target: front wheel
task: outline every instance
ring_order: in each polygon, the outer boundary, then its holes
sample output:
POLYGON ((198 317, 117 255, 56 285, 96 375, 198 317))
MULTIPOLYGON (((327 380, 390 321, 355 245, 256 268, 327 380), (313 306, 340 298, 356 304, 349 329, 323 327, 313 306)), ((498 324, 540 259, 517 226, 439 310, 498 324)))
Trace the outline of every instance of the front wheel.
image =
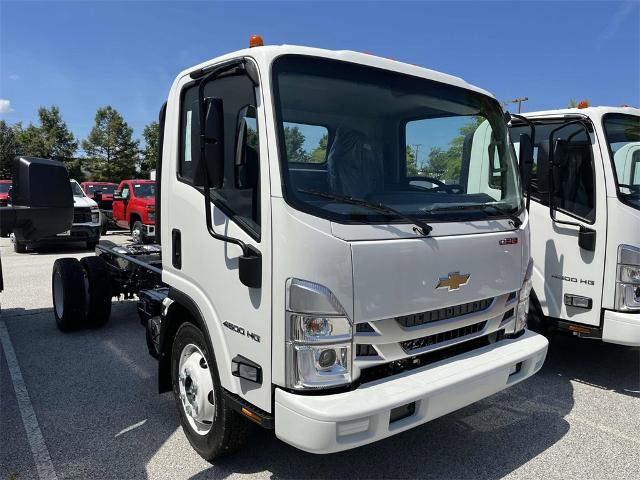
POLYGON ((192 323, 183 323, 178 329, 172 346, 171 365, 173 391, 184 433, 192 446, 201 457, 208 461, 235 450, 243 444, 247 434, 248 422, 226 405, 213 354, 209 352, 203 333, 192 323))
POLYGON ((143 225, 141 221, 135 221, 131 229, 131 235, 134 242, 135 243, 142 243, 143 241, 143 225))
POLYGON ((17 239, 14 239, 14 249, 15 253, 26 253, 26 243, 18 241, 17 239))

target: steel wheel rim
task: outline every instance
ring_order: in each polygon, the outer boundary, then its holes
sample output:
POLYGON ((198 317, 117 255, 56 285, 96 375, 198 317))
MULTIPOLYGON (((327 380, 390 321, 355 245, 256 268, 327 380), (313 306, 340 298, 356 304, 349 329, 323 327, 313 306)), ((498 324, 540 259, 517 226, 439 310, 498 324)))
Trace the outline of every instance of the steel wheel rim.
POLYGON ((140 243, 141 239, 141 230, 138 228, 134 228, 132 231, 132 237, 135 243, 140 243))
POLYGON ((213 390, 213 382, 207 361, 201 349, 196 344, 188 344, 183 349, 179 358, 178 369, 179 397, 184 414, 193 431, 199 435, 205 435, 211 430, 215 412, 215 396, 213 390))
POLYGON ((54 277, 53 293, 54 295, 54 307, 58 318, 62 318, 64 313, 64 295, 63 284, 61 276, 58 272, 54 277))

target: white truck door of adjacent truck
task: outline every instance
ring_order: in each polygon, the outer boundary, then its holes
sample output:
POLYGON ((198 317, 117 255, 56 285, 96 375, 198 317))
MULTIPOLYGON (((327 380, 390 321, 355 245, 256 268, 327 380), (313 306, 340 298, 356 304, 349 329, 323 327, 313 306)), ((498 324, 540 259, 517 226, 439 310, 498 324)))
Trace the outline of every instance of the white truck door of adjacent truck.
MULTIPOLYGON (((596 246, 593 252, 580 248, 578 244, 578 227, 559 224, 551 219, 548 204, 548 195, 537 192, 535 174, 532 184, 532 198, 530 214, 532 255, 534 262, 533 287, 546 316, 596 326, 600 324, 607 224, 605 182, 596 180, 604 178, 603 166, 600 151, 595 143, 595 134, 586 132, 582 125, 566 127, 555 134, 554 138, 563 138, 569 140, 568 156, 561 165, 556 180, 559 190, 555 198, 557 220, 575 222, 596 231, 596 246), (589 298, 592 304, 590 309, 566 306, 564 300, 565 294, 589 298)), ((549 132, 561 123, 556 123, 551 126, 536 126, 535 157, 536 162, 549 155, 549 132)))

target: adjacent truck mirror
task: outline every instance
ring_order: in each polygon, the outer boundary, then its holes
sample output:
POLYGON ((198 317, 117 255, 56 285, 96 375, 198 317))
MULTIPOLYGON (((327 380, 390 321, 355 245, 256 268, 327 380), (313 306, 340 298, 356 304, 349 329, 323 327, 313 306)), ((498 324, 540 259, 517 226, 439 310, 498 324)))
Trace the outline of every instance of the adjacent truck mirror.
POLYGON ((67 170, 61 162, 33 157, 15 157, 13 168, 12 207, 2 207, 0 217, 3 231, 13 231, 16 239, 24 241, 36 241, 69 230, 73 221, 73 211, 74 201, 67 170))
POLYGON ((551 168, 550 170, 549 146, 548 142, 541 141, 538 146, 537 170, 536 181, 537 190, 540 195, 549 195, 551 186, 550 183, 551 168))
POLYGON ((257 129, 252 127, 255 125, 256 111, 254 106, 249 105, 243 108, 240 112, 237 131, 237 135, 236 152, 234 166, 234 179, 236 189, 252 189, 256 187, 259 179, 259 162, 258 151, 252 146, 258 142, 251 137, 257 135, 257 129))
POLYGON ((195 128, 192 131, 192 145, 198 149, 192 153, 193 158, 198 158, 202 164, 196 170, 194 177, 194 183, 198 186, 204 186, 204 173, 206 169, 208 180, 208 187, 216 189, 223 187, 224 173, 224 123, 223 102, 221 98, 215 97, 209 97, 204 99, 204 115, 199 116, 203 121, 204 128, 194 143, 193 136, 198 134, 195 128))
POLYGON ((519 145, 519 164, 520 174, 523 186, 526 192, 531 181, 533 162, 534 149, 531 137, 527 134, 520 134, 519 145))

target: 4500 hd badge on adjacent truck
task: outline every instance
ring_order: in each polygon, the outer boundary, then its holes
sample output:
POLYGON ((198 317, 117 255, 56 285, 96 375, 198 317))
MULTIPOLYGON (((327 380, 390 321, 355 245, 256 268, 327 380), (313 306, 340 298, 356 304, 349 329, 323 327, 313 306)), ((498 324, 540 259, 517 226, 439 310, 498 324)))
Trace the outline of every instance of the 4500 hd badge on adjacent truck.
MULTIPOLYGON (((159 360, 159 391, 173 390, 185 434, 196 451, 209 461, 241 444, 246 418, 275 431, 278 438, 308 452, 330 453, 370 443, 424 423, 486 397, 528 378, 543 366, 548 344, 545 338, 525 329, 532 267, 529 252, 529 228, 515 155, 499 103, 488 93, 453 76, 365 54, 290 46, 259 46, 220 57, 180 73, 159 116, 162 135, 157 167, 156 212, 156 245, 117 246, 103 242, 96 257, 58 260, 54 266, 53 289, 56 321, 63 331, 108 321, 112 295, 137 293, 139 315, 146 326, 149 352, 159 360), (417 155, 416 144, 434 148, 443 169, 417 155), (488 164, 496 166, 489 176, 469 174, 488 164)), ((532 157, 531 142, 522 141, 521 156, 532 157)))

